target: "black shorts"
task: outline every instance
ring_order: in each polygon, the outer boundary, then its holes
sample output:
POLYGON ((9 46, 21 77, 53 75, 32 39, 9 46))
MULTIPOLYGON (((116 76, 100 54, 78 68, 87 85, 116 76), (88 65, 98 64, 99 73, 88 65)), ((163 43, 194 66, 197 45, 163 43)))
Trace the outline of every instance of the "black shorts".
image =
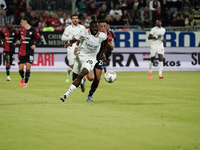
POLYGON ((103 67, 103 60, 99 59, 96 61, 98 61, 95 65, 95 67, 93 68, 101 69, 102 71, 103 67))
POLYGON ((106 51, 105 52, 106 60, 110 61, 111 57, 111 52, 112 51, 108 50, 106 51))
POLYGON ((32 54, 28 54, 30 55, 23 56, 19 55, 19 64, 23 64, 27 62, 27 63, 31 63, 32 65, 33 58, 34 58, 32 54))
POLYGON ((14 60, 15 52, 11 52, 5 51, 3 53, 4 56, 10 56, 10 59, 14 60))

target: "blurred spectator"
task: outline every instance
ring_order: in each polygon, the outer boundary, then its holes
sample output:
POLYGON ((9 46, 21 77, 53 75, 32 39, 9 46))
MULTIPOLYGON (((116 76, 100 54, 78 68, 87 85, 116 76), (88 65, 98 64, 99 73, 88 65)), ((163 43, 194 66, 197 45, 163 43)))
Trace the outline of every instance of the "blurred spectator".
POLYGON ((101 10, 98 17, 98 20, 102 20, 106 18, 106 17, 109 13, 109 12, 106 5, 104 3, 101 8, 101 10))
POLYGON ((132 8, 129 9, 132 9, 135 4, 138 8, 139 7, 139 3, 140 4, 138 0, 133 0, 131 3, 132 8))
POLYGON ((117 3, 116 0, 107 0, 106 4, 108 9, 109 10, 114 9, 114 7, 116 4, 117 3))
POLYGON ((141 12, 141 18, 143 27, 147 28, 151 27, 152 22, 151 24, 152 17, 152 15, 151 11, 150 11, 148 6, 146 6, 144 10, 144 11, 141 12))
POLYGON ((84 25, 87 29, 90 25, 90 23, 92 20, 90 15, 89 14, 84 22, 84 25))
POLYGON ((119 2, 120 8, 122 11, 127 10, 129 9, 128 0, 118 0, 119 2))
POLYGON ((87 9, 90 9, 91 8, 91 4, 94 3, 96 8, 98 8, 99 7, 98 2, 97 2, 94 0, 88 0, 89 2, 87 4, 87 9))
POLYGON ((169 2, 166 0, 161 0, 161 9, 162 7, 161 11, 164 13, 165 11, 166 13, 169 8, 169 2))
POLYGON ((16 19, 15 24, 20 25, 21 19, 23 19, 25 17, 25 13, 23 12, 21 12, 19 17, 16 19))
POLYGON ((58 17, 60 20, 63 16, 63 13, 62 8, 59 8, 58 11, 58 17))
POLYGON ((123 25, 128 25, 129 27, 130 23, 131 21, 132 23, 132 18, 131 18, 129 14, 128 16, 128 11, 126 9, 125 11, 124 9, 123 14, 121 18, 123 22, 122 26, 123 25))
POLYGON ((163 26, 165 27, 169 27, 173 25, 172 24, 174 19, 172 12, 171 13, 170 9, 168 9, 166 14, 164 16, 163 26))
POLYGON ((113 25, 117 25, 115 26, 120 25, 124 25, 125 24, 121 17, 122 16, 118 14, 114 20, 113 21, 113 25))
POLYGON ((66 27, 72 23, 70 16, 71 15, 67 15, 66 13, 63 13, 63 16, 60 20, 61 24, 62 24, 66 27))
POLYGON ((45 26, 42 31, 45 32, 53 32, 54 30, 54 28, 50 26, 50 22, 48 21, 46 21, 45 24, 45 26))
POLYGON ((34 11, 31 11, 30 14, 30 19, 29 17, 30 21, 31 24, 30 25, 34 27, 38 27, 38 25, 39 21, 40 21, 38 17, 40 16, 38 14, 37 17, 34 11))
POLYGON ((195 10, 199 10, 200 12, 200 0, 190 0, 191 2, 192 8, 195 10))
POLYGON ((161 11, 161 9, 162 8, 158 7, 157 6, 156 11, 153 12, 153 25, 157 24, 156 23, 156 20, 161 20, 159 21, 163 22, 163 16, 164 16, 161 11))
POLYGON ((25 14, 29 19, 30 17, 30 12, 32 11, 32 7, 30 5, 29 7, 28 5, 27 10, 25 14))
POLYGON ((92 3, 91 3, 89 8, 87 12, 87 15, 91 15, 92 20, 97 20, 97 18, 100 12, 98 8, 96 6, 94 2, 92 3))
POLYGON ((1 26, 5 26, 6 24, 6 14, 4 13, 6 13, 4 9, 3 10, 4 6, 2 3, 0 6, 0 24, 1 26))
POLYGON ((2 9, 6 10, 7 8, 7 6, 5 0, 0 0, 0 6, 1 4, 3 8, 2 9))
POLYGON ((182 4, 182 0, 181 1, 177 0, 169 0, 171 1, 168 0, 169 4, 169 8, 172 13, 173 13, 177 10, 180 10, 178 9, 182 6, 181 2, 182 4))
POLYGON ((10 23, 14 23, 15 18, 14 17, 16 8, 13 2, 13 1, 9 4, 11 5, 8 5, 6 15, 7 17, 7 21, 12 22, 10 23))
POLYGON ((60 19, 57 18, 56 13, 52 13, 52 17, 50 23, 50 24, 52 27, 56 27, 60 25, 61 25, 60 19))
POLYGON ((51 19, 51 18, 49 14, 49 11, 45 11, 45 21, 49 21, 50 23, 51 19))
MULTIPOLYGON (((176 10, 173 15, 174 19, 175 20, 179 13, 178 10, 176 10)), ((171 11, 171 10, 170 9, 170 11, 171 11)))
POLYGON ((147 4, 146 5, 146 0, 140 0, 140 2, 138 8, 139 10, 144 11, 145 7, 147 4))
POLYGON ((117 15, 123 16, 122 15, 122 11, 119 7, 119 4, 116 4, 113 10, 112 8, 110 11, 110 15, 115 19, 117 15))
POLYGON ((45 17, 41 15, 40 18, 40 20, 38 24, 38 27, 45 27, 45 17))
POLYGON ((154 11, 155 11, 157 7, 161 7, 161 5, 159 1, 157 0, 151 0, 149 3, 149 10, 153 12, 154 11))
POLYGON ((173 24, 173 26, 183 26, 181 27, 185 26, 184 19, 182 14, 178 14, 175 19, 175 20, 173 24))
POLYGON ((77 5, 79 16, 82 17, 83 13, 87 13, 87 5, 86 0, 80 0, 82 1, 77 3, 79 4, 77 5))
POLYGON ((196 26, 196 22, 194 18, 194 15, 193 14, 189 14, 189 15, 185 20, 185 26, 196 26))
POLYGON ((131 16, 132 20, 133 20, 131 24, 134 25, 140 25, 141 27, 141 12, 142 11, 138 10, 138 6, 137 5, 133 5, 133 9, 131 9, 131 16))
MULTIPOLYGON (((192 6, 189 1, 190 0, 185 0, 182 4, 181 10, 183 10, 181 11, 185 13, 186 12, 190 12, 191 14, 192 10, 192 6)), ((188 15, 189 15, 189 14, 188 13, 188 15)))
POLYGON ((111 15, 108 14, 105 19, 108 24, 113 25, 114 23, 113 24, 113 19, 111 15))
POLYGON ((18 9, 19 13, 24 12, 26 12, 26 0, 21 0, 19 4, 18 9))

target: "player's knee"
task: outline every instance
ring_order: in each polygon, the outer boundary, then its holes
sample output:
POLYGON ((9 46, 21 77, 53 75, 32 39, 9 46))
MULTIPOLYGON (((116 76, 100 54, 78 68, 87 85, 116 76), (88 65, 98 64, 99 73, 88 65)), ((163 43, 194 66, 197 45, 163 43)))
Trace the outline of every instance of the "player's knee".
POLYGON ((99 83, 99 80, 100 82, 101 76, 97 76, 96 79, 99 83))
POLYGON ((94 79, 94 77, 88 75, 86 76, 89 81, 93 81, 94 79))

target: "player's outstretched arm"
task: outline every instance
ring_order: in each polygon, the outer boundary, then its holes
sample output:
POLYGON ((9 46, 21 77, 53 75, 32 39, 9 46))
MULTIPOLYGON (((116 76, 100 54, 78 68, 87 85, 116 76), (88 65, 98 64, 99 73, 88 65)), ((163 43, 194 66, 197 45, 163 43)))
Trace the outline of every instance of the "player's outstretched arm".
POLYGON ((156 37, 151 34, 149 34, 148 39, 151 40, 151 39, 153 40, 157 40, 162 37, 161 36, 160 34, 158 37, 156 37))
POLYGON ((100 55, 101 58, 105 57, 104 52, 105 54, 105 49, 107 48, 108 44, 108 37, 106 40, 102 42, 101 47, 102 45, 102 49, 100 55))

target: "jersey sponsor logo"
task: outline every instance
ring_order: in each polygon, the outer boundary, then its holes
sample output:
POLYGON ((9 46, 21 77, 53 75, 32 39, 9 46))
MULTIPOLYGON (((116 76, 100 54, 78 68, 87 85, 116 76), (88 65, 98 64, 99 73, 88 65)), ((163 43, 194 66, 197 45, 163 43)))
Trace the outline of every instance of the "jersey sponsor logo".
POLYGON ((86 42, 85 44, 87 47, 87 49, 91 50, 95 50, 100 46, 98 45, 99 46, 92 45, 86 42))

